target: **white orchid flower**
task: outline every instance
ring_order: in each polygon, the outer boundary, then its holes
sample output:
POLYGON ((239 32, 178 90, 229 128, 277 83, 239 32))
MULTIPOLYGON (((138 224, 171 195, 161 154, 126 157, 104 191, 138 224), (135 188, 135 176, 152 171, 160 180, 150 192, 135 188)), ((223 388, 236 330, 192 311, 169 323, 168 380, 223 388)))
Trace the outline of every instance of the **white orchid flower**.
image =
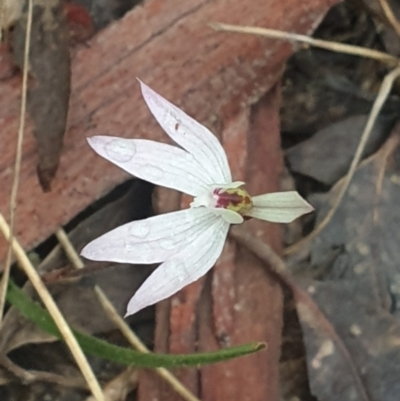
POLYGON ((143 284, 129 302, 126 315, 131 315, 148 306, 167 298, 207 273, 213 266, 221 254, 230 225, 242 223, 245 217, 252 217, 272 222, 288 223, 300 216, 314 209, 295 191, 265 194, 252 197, 242 188, 243 182, 233 182, 226 155, 218 139, 206 128, 144 84, 140 83, 143 96, 151 112, 165 131, 180 147, 143 139, 129 139, 105 136, 88 137, 89 145, 101 156, 133 175, 154 184, 174 189, 194 197, 189 209, 156 216, 126 224, 111 231, 91 242, 82 250, 82 255, 90 260, 140 264, 162 263, 143 284))

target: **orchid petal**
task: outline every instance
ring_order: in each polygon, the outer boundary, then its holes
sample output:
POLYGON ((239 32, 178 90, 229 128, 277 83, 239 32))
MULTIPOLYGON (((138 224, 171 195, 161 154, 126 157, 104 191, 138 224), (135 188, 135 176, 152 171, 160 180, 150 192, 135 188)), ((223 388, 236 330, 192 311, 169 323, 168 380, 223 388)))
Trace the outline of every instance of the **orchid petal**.
POLYGON ((189 153, 177 147, 153 141, 141 139, 130 139, 106 136, 94 136, 87 139, 91 147, 101 156, 133 175, 137 177, 155 184, 174 189, 195 196, 206 191, 213 182, 201 168, 189 153))
POLYGON ((234 182, 229 182, 221 184, 214 184, 213 183, 212 188, 224 188, 235 189, 240 187, 244 185, 246 183, 242 181, 236 181, 234 182))
POLYGON ((203 169, 207 171, 213 179, 213 183, 226 183, 232 180, 228 161, 225 152, 216 136, 211 133, 208 129, 189 116, 177 107, 158 94, 139 80, 143 96, 151 112, 161 126, 170 137, 192 155, 196 159, 203 169))
POLYGON ((211 269, 220 255, 228 232, 229 224, 221 219, 217 219, 214 223, 198 233, 198 237, 189 245, 180 252, 159 266, 148 278, 130 300, 127 309, 127 315, 131 315, 146 307, 169 297, 189 284, 197 280, 211 269))
POLYGON ((310 212, 314 210, 312 206, 308 203, 295 191, 290 191, 286 192, 281 192, 265 194, 253 197, 252 196, 253 208, 245 215, 252 217, 272 222, 289 223, 302 215, 310 212))
POLYGON ((239 224, 243 223, 244 219, 240 214, 232 210, 223 208, 209 208, 210 211, 216 215, 222 217, 222 220, 223 219, 230 224, 239 224))
POLYGON ((219 218, 205 208, 188 209, 156 216, 146 219, 132 222, 116 228, 89 243, 82 251, 81 255, 90 260, 103 261, 109 261, 121 263, 130 263, 147 264, 163 262, 186 247, 197 238, 198 233, 214 223, 219 218))

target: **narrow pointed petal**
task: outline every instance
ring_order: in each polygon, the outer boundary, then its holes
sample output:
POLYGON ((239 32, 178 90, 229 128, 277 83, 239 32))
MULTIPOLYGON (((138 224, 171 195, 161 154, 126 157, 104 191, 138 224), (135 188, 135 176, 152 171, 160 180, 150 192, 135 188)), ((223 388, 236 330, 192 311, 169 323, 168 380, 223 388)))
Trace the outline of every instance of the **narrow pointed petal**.
POLYGON ((154 184, 174 189, 193 196, 196 196, 208 189, 213 182, 211 177, 204 171, 189 153, 177 147, 153 141, 141 139, 132 139, 104 136, 94 136, 87 139, 90 146, 101 156, 133 175, 154 184))
POLYGON ((289 223, 302 215, 310 212, 315 209, 308 203, 295 191, 289 191, 287 192, 281 192, 265 194, 253 197, 252 196, 253 208, 245 215, 252 217, 272 222, 289 223))
POLYGON ((226 155, 218 139, 205 127, 189 116, 177 107, 158 94, 139 80, 143 96, 150 110, 161 126, 172 139, 190 153, 199 163, 213 178, 214 183, 221 183, 231 182, 231 174, 226 155))
POLYGON ((187 209, 176 212, 155 216, 147 219, 132 222, 119 227, 107 233, 91 242, 82 250, 81 255, 90 260, 126 263, 149 264, 163 262, 185 248, 206 228, 215 223, 219 218, 205 208, 187 209))
POLYGON ((221 219, 217 219, 214 223, 198 233, 197 239, 179 253, 169 259, 157 268, 149 277, 139 289, 129 302, 126 315, 131 315, 146 307, 169 297, 189 284, 197 280, 211 269, 220 255, 228 232, 229 224, 221 219))

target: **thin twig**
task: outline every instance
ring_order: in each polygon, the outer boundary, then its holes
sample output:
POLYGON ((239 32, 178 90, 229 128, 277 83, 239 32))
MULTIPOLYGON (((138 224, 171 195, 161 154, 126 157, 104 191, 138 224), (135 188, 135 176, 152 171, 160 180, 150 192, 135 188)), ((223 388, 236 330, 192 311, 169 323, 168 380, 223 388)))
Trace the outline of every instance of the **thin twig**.
POLYGON ((8 241, 11 241, 13 251, 19 263, 24 270, 30 281, 40 297, 44 305, 47 309, 70 350, 86 381, 92 393, 97 401, 105 401, 101 388, 87 360, 71 330, 46 287, 35 269, 31 263, 20 245, 15 238, 10 237, 11 232, 9 226, 1 213, 0 215, 0 230, 8 241))
POLYGON ((59 386, 74 388, 78 389, 87 390, 87 385, 81 376, 75 377, 64 376, 48 372, 32 370, 26 370, 22 368, 9 359, 6 355, 0 355, 0 364, 6 369, 18 378, 18 379, 26 384, 38 382, 43 382, 55 384, 59 386))
POLYGON ((313 239, 326 227, 336 212, 346 192, 355 173, 363 153, 373 127, 380 112, 392 88, 394 81, 400 76, 400 67, 397 67, 386 75, 383 81, 376 99, 370 113, 359 143, 348 172, 341 187, 340 191, 331 208, 325 217, 314 229, 311 233, 296 243, 290 246, 284 250, 284 254, 288 255, 296 252, 313 239))
MULTIPOLYGON (((106 295, 97 284, 94 288, 96 295, 104 311, 108 317, 118 328, 132 346, 137 350, 144 353, 149 353, 150 351, 119 314, 106 295)), ((171 387, 173 389, 187 401, 201 401, 188 389, 170 372, 164 368, 156 368, 155 370, 171 387)), ((56 232, 56 236, 67 255, 67 256, 75 268, 80 269, 84 267, 83 263, 69 239, 63 228, 59 228, 56 232)))
POLYGON ((272 272, 278 275, 286 283, 294 283, 294 280, 291 275, 290 271, 282 259, 269 245, 253 235, 246 229, 236 226, 232 226, 229 234, 235 241, 249 250, 261 260, 268 265, 272 272))
POLYGON ((304 35, 277 30, 246 26, 242 26, 219 23, 211 23, 210 25, 215 29, 221 31, 249 34, 284 40, 304 43, 316 47, 335 52, 343 53, 362 57, 375 59, 390 65, 392 67, 399 65, 400 59, 386 53, 375 50, 362 47, 317 39, 304 35))
MULTIPOLYGON (((24 134, 27 97, 28 76, 29 66, 29 54, 31 37, 33 5, 33 0, 28 0, 28 10, 26 30, 24 55, 23 64, 22 87, 21 103, 18 133, 17 140, 15 161, 13 174, 13 178, 10 199, 10 241, 8 245, 6 261, 0 285, 0 326, 3 317, 6 294, 11 267, 12 251, 12 247, 11 243, 14 236, 15 223, 17 204, 17 198, 22 156, 22 147, 24 134)), ((2 21, 4 14, 4 4, 2 1, 2 21)))
MULTIPOLYGON (((139 377, 138 370, 133 366, 129 366, 115 377, 110 380, 104 387, 103 385, 103 391, 107 401, 117 401, 126 400, 129 393, 137 389, 138 385, 139 377)), ((94 401, 93 396, 88 396, 85 401, 94 401)))
POLYGON ((71 263, 72 263, 73 267, 77 269, 81 269, 84 268, 84 264, 70 241, 68 236, 63 228, 58 228, 55 234, 66 255, 71 263))
POLYGON ((388 0, 379 0, 380 5, 383 11, 385 16, 390 24, 400 38, 400 25, 397 19, 387 1, 388 0))

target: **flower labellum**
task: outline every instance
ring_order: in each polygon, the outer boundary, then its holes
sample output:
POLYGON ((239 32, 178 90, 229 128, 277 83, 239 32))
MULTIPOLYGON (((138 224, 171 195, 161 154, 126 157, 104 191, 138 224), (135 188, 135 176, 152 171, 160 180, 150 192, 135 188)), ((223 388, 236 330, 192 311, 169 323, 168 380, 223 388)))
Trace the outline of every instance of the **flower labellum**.
POLYGON ((142 285, 128 304, 127 315, 131 315, 148 306, 169 297, 184 287, 200 278, 211 269, 221 254, 230 224, 241 224, 246 216, 273 222, 288 223, 314 209, 296 191, 263 194, 251 197, 242 186, 244 182, 233 182, 226 154, 217 138, 206 128, 140 81, 143 96, 151 112, 164 130, 179 147, 144 139, 129 139, 105 136, 95 136, 88 139, 90 146, 100 155, 138 178, 191 195, 194 199, 189 209, 152 217, 126 224, 107 233, 88 244, 82 251, 82 255, 90 260, 143 264, 161 263, 142 285))

